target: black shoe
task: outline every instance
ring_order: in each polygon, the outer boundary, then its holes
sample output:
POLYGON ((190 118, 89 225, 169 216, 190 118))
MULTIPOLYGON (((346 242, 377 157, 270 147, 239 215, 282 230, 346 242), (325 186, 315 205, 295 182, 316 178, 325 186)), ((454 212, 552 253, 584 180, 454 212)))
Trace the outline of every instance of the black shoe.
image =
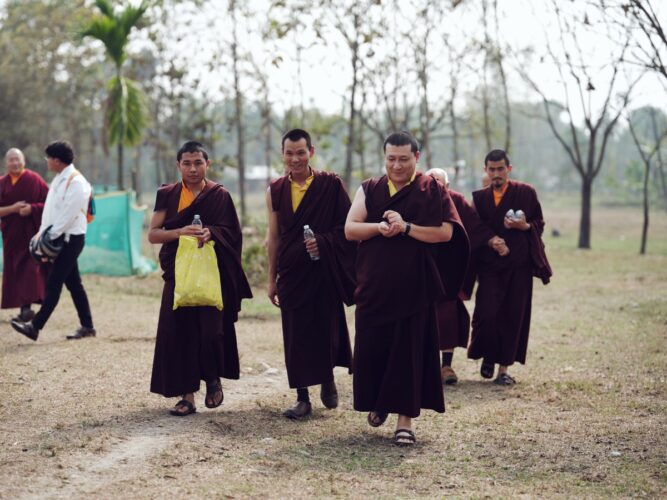
POLYGON ((11 326, 18 332, 30 339, 36 341, 39 334, 39 330, 35 328, 31 322, 24 322, 13 319, 11 322, 11 326))
POLYGON ((75 333, 71 335, 65 336, 69 340, 75 340, 87 337, 96 337, 96 330, 93 328, 83 327, 82 325, 75 333))
POLYGON ((493 363, 489 363, 485 361, 483 361, 480 368, 480 374, 483 378, 488 379, 493 378, 494 373, 495 369, 495 364, 493 363))
POLYGON ((283 416, 293 420, 298 420, 310 415, 311 415, 312 411, 312 407, 310 402, 297 401, 294 407, 288 409, 283 412, 283 416))
POLYGON ((330 382, 321 384, 320 393, 320 397, 323 404, 326 408, 331 409, 337 408, 338 404, 338 394, 334 379, 330 382))

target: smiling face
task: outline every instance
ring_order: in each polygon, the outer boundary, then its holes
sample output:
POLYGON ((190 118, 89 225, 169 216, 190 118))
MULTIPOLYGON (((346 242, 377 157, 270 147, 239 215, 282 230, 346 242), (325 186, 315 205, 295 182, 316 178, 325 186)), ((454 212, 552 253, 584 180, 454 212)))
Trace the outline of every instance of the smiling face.
POLYGON ((23 155, 21 151, 17 149, 10 149, 5 156, 5 161, 6 171, 8 174, 16 176, 21 174, 25 167, 25 160, 23 155))
POLYGON ((414 174, 419 157, 419 151, 413 152, 411 144, 406 144, 399 146, 393 145, 388 143, 385 148, 385 167, 388 177, 397 189, 400 189, 410 182, 414 174))
POLYGON ((178 164, 178 168, 181 174, 183 181, 188 188, 191 189, 200 187, 203 180, 205 179, 206 173, 210 165, 210 161, 205 159, 203 153, 198 151, 198 152, 183 152, 181 158, 178 164))
POLYGON ((309 165, 310 159, 314 153, 314 147, 308 147, 305 137, 295 141, 289 139, 285 139, 282 152, 282 157, 286 173, 291 173, 293 178, 301 180, 307 178, 309 173, 309 165))
POLYGON ((485 166, 485 171, 489 179, 494 190, 502 190, 509 180, 509 174, 512 169, 511 165, 507 165, 505 158, 497 161, 488 160, 485 166))

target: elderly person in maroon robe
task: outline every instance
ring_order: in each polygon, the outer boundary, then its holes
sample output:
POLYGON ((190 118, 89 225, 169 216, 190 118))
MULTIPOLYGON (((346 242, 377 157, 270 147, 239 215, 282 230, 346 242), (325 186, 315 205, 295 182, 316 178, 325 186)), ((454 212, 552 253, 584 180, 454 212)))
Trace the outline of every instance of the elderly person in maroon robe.
POLYGON ((339 177, 334 174, 314 170, 309 163, 314 151, 309 133, 300 129, 294 129, 285 134, 282 140, 282 154, 286 175, 272 182, 266 194, 269 225, 268 235, 269 273, 268 294, 272 303, 280 308, 282 321, 285 358, 289 387, 297 389, 297 400, 294 406, 284 411, 283 416, 292 419, 300 419, 311 414, 312 410, 308 389, 311 385, 320 385, 320 399, 326 408, 332 409, 338 406, 338 396, 333 370, 335 366, 351 368, 351 350, 343 303, 351 305, 354 288, 354 260, 356 245, 346 240, 344 234, 345 219, 350 205, 349 197, 339 177), (307 224, 314 233, 314 238, 304 239, 304 228, 307 224))
POLYGON ((483 247, 476 251, 474 256, 478 275, 478 285, 472 323, 472 336, 468 351, 468 357, 475 359, 483 358, 480 371, 483 378, 493 378, 496 363, 500 366, 494 383, 501 385, 513 385, 516 381, 508 372, 508 367, 517 361, 525 365, 530 325, 533 276, 539 277, 545 285, 552 274, 541 237, 544 229, 542 210, 534 188, 530 185, 508 179, 513 168, 505 151, 493 149, 485 158, 485 171, 491 182, 490 186, 473 193, 473 204, 482 221, 505 241, 510 251, 509 255, 501 257, 489 248, 483 247), (513 212, 522 211, 520 217, 507 217, 510 208, 513 212))
POLYGON ((24 322, 30 321, 35 316, 30 304, 42 302, 44 298, 47 267, 40 264, 31 257, 28 248, 29 241, 39 229, 44 205, 48 191, 48 186, 40 175, 26 168, 24 155, 19 149, 11 148, 5 155, 6 175, 0 179, 0 213, 3 242, 3 260, 2 301, 0 307, 4 309, 20 308, 20 313, 15 319, 24 322))
MULTIPOLYGON (((462 300, 469 300, 461 290, 455 299, 438 301, 436 308, 439 334, 439 346, 442 353, 442 360, 441 375, 443 384, 452 385, 457 383, 458 378, 452 366, 453 354, 456 347, 467 348, 469 339, 470 321, 470 316, 462 300)), ((426 175, 432 175, 447 189, 466 231, 470 242, 471 252, 487 245, 504 256, 509 252, 502 239, 495 235, 489 227, 482 223, 474 209, 467 201, 462 194, 450 189, 448 176, 445 170, 438 168, 427 170, 426 175)))
POLYGON ((235 207, 228 191, 205 177, 210 164, 206 150, 200 143, 191 141, 185 143, 177 154, 177 165, 182 177, 182 182, 163 186, 158 190, 149 235, 150 243, 163 243, 159 256, 164 281, 151 382, 151 391, 167 397, 183 397, 170 412, 174 416, 184 416, 195 412, 194 393, 199 390, 201 379, 206 383, 205 407, 212 408, 219 406, 224 397, 220 378, 239 379, 239 363, 235 327, 242 299, 251 297, 251 291, 241 265, 242 234, 235 207), (196 236, 202 244, 213 239, 219 269, 224 307, 222 311, 213 306, 183 307, 173 310, 175 279, 175 260, 181 235, 196 236), (191 224, 196 213, 200 216, 204 228, 191 224))
POLYGON ((384 144, 386 176, 365 180, 356 194, 346 222, 345 233, 348 239, 360 242, 357 253, 356 323, 353 377, 355 411, 369 411, 367 419, 370 425, 376 427, 383 424, 390 412, 399 414, 393 440, 400 445, 410 445, 416 442, 411 420, 418 416, 422 408, 441 412, 445 410, 438 352, 438 332, 435 303, 445 297, 456 298, 468 260, 469 251, 467 238, 449 194, 435 178, 415 172, 420 150, 417 141, 407 132, 389 134, 384 144))

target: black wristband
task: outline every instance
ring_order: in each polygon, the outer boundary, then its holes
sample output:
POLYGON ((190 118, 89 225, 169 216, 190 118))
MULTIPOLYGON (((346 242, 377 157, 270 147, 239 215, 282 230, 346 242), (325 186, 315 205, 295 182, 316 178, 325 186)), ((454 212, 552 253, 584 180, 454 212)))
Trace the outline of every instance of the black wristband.
POLYGON ((408 236, 410 232, 411 228, 411 224, 410 222, 406 222, 405 230, 403 233, 404 236, 408 236))

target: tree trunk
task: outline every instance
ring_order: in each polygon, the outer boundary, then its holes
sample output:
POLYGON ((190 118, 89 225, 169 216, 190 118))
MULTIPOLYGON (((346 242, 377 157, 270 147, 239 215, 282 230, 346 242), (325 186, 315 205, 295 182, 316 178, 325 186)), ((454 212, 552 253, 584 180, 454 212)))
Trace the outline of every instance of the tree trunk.
POLYGON ((140 203, 141 189, 140 169, 142 149, 141 144, 135 148, 134 153, 134 160, 132 170, 132 189, 135 191, 136 195, 137 202, 140 203))
POLYGON ((232 53, 235 99, 235 120, 237 136, 237 154, 238 184, 240 204, 240 212, 241 226, 246 222, 245 169, 245 134, 243 118, 243 107, 242 96, 240 86, 240 71, 239 66, 237 22, 236 13, 236 2, 232 1, 230 8, 232 13, 233 31, 232 53))
POLYGON ((123 169, 124 157, 124 151, 123 142, 124 141, 120 140, 117 145, 117 189, 124 190, 124 181, 123 183, 124 175, 123 169))
POLYGON ((647 235, 649 223, 649 189, 648 191, 650 172, 650 160, 644 162, 645 164, 644 180, 643 185, 643 221, 640 250, 640 255, 644 255, 646 253, 647 235))
POLYGON ((591 217, 591 202, 593 177, 584 175, 582 178, 581 201, 581 212, 579 229, 579 237, 578 248, 583 249, 590 249, 591 217))
MULTIPOLYGON (((352 48, 352 64, 353 78, 351 90, 349 113, 348 132, 347 136, 346 155, 344 171, 344 182, 347 189, 350 189, 352 173, 352 165, 355 142, 356 99, 356 95, 358 79, 358 56, 359 46, 356 37, 352 48)), ((359 15, 355 13, 354 17, 355 37, 357 36, 357 32, 360 20, 359 15)))

